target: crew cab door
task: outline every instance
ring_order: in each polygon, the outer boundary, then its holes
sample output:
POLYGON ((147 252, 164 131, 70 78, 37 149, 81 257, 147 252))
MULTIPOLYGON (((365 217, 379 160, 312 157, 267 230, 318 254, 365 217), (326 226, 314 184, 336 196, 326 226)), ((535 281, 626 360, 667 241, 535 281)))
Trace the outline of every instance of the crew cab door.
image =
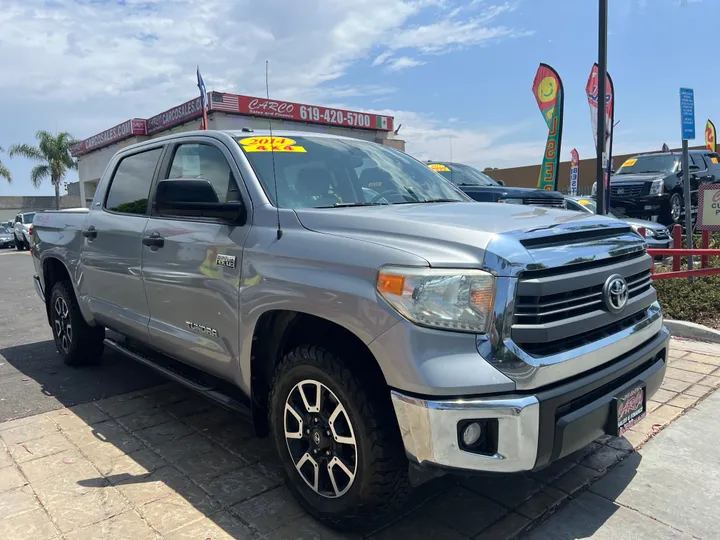
POLYGON ((101 324, 131 337, 148 342, 149 313, 141 274, 142 236, 148 221, 148 199, 153 180, 159 165, 163 147, 158 146, 130 154, 118 156, 108 169, 110 176, 103 179, 106 185, 100 185, 83 229, 84 243, 81 253, 83 275, 79 282, 80 295, 87 295, 94 315, 101 324))
POLYGON ((149 333, 154 347, 171 356, 228 379, 236 376, 239 341, 238 294, 241 275, 243 246, 251 224, 249 201, 238 169, 227 147, 211 137, 181 138, 169 147, 158 179, 205 179, 212 185, 220 202, 243 201, 247 210, 246 224, 232 224, 218 217, 194 217, 175 210, 172 215, 162 215, 153 204, 143 240, 147 245, 142 245, 142 272, 150 313, 149 333))

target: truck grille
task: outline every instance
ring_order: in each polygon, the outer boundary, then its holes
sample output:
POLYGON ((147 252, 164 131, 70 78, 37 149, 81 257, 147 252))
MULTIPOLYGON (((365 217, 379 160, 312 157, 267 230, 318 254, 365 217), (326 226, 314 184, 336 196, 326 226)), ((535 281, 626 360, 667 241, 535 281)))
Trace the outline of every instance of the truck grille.
POLYGON ((564 208, 564 199, 540 198, 523 198, 523 204, 528 205, 540 206, 547 207, 564 208))
POLYGON ((611 197, 636 197, 641 195, 644 187, 644 182, 639 184, 633 184, 611 185, 611 197))
POLYGON ((598 332, 609 335, 623 330, 635 324, 644 317, 648 307, 657 299, 652 283, 650 269, 653 261, 646 253, 642 252, 598 261, 590 261, 563 268, 547 269, 522 273, 518 282, 511 335, 516 344, 529 354, 540 356, 562 352, 596 340, 598 332), (603 287, 608 277, 614 274, 622 276, 628 284, 629 296, 626 307, 621 314, 613 314, 607 310, 603 297, 603 287))

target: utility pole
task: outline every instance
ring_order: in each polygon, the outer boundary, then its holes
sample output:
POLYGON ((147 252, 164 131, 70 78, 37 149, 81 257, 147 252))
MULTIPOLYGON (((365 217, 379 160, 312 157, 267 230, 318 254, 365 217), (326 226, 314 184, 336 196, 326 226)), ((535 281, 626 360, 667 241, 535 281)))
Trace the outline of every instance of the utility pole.
POLYGON ((606 201, 606 195, 605 176, 607 168, 605 148, 606 132, 606 98, 607 64, 607 38, 608 0, 598 0, 599 10, 598 33, 598 103, 597 112, 598 116, 597 123, 596 172, 597 190, 597 214, 603 215, 607 214, 606 201))

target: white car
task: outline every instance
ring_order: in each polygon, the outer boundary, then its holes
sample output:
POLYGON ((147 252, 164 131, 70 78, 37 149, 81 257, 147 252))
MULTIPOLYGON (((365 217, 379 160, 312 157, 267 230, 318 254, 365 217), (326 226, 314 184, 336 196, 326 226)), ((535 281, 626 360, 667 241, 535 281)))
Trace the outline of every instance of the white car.
POLYGON ((30 248, 31 237, 30 236, 30 227, 32 224, 35 212, 29 212, 27 213, 20 213, 16 215, 14 222, 14 229, 13 233, 15 242, 15 246, 18 251, 30 248))

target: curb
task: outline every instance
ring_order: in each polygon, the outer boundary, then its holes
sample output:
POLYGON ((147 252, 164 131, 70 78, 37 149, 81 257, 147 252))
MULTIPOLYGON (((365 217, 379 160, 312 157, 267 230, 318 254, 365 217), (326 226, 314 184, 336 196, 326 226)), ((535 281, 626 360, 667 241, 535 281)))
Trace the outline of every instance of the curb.
POLYGON ((714 343, 720 343, 720 331, 698 324, 684 321, 665 319, 664 324, 669 330, 672 337, 677 337, 692 340, 714 343))

